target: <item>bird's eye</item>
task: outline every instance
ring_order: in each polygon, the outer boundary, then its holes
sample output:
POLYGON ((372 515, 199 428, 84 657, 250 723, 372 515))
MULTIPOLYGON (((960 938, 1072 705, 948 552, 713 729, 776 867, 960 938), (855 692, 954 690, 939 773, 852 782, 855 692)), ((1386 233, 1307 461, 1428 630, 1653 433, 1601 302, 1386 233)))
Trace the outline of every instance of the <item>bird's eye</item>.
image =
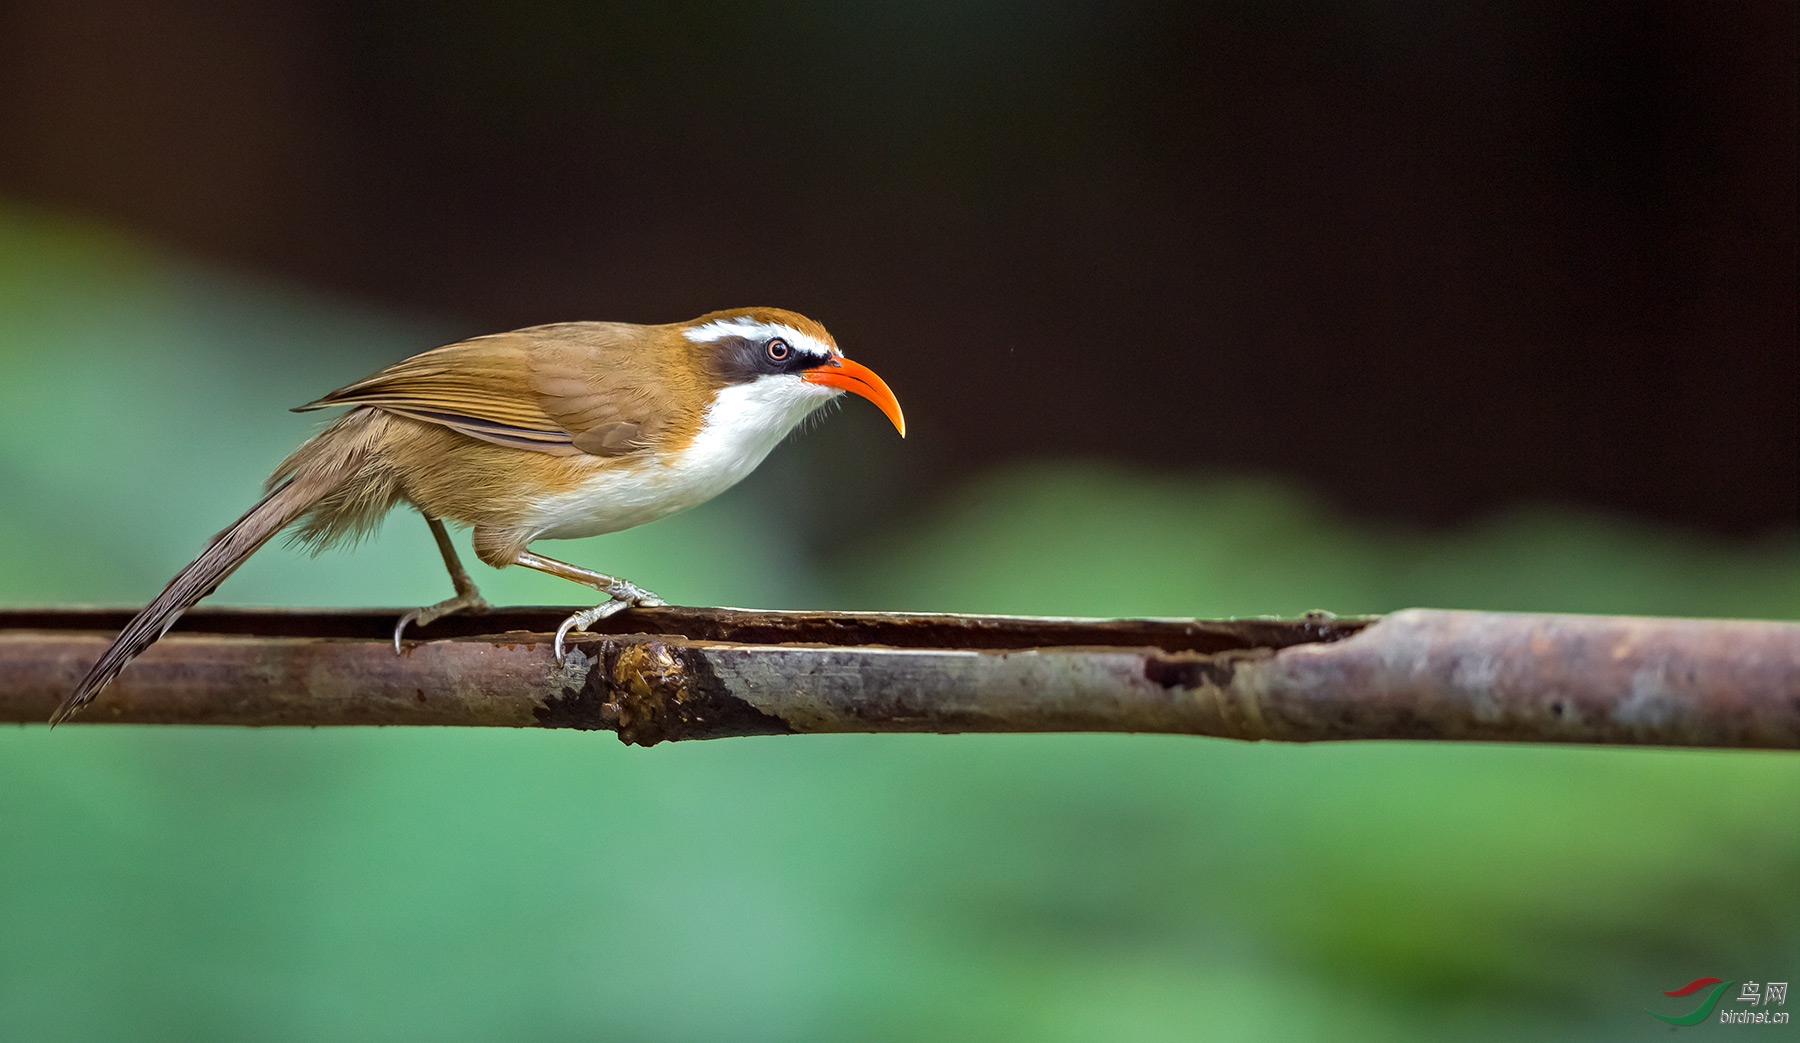
POLYGON ((786 341, 780 338, 774 338, 767 342, 765 350, 770 361, 777 363, 785 362, 792 355, 792 349, 786 341))

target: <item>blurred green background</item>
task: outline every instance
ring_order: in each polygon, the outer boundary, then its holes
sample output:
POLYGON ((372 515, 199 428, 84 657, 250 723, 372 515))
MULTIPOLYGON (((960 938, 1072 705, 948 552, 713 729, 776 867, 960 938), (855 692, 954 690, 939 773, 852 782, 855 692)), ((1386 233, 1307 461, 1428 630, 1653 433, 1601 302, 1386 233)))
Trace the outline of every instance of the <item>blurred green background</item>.
MULTIPOLYGON (((1643 1011, 1687 1009, 1656 994, 1700 976, 1783 981, 1800 968, 1800 758, 1769 754, 1389 744, 1301 747, 1131 736, 772 737, 628 750, 604 734, 378 730, 273 731, 31 726, 0 730, 0 1038, 24 1040, 745 1040, 1640 1039, 1672 1031, 1643 1011)), ((681 603, 1097 614, 1238 615, 1431 606, 1800 618, 1800 543, 1791 532, 1737 543, 1599 514, 1521 508, 1451 531, 1362 523, 1279 480, 1048 462, 993 473, 948 498, 904 505, 880 529, 825 551, 792 519, 833 496, 829 486, 780 460, 705 508, 644 529, 560 547, 572 560, 625 574, 681 603)), ((9 604, 140 603, 253 497, 265 472, 317 422, 284 409, 446 337, 448 326, 208 268, 65 217, 0 207, 0 598, 9 604)), ((422 523, 398 514, 366 545, 316 558, 270 547, 219 590, 219 603, 405 606, 437 600, 447 587, 422 523)), ((554 579, 476 568, 496 602, 566 603, 579 597, 554 579)), ((800 438, 867 437, 881 417, 851 408, 800 438)))

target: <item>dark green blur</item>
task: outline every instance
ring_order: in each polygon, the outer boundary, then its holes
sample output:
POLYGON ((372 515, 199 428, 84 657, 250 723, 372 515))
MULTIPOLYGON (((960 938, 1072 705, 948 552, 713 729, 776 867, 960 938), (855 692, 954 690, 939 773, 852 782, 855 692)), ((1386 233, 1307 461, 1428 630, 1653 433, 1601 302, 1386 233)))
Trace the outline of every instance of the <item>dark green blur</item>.
MULTIPOLYGON (((0 729, 0 1040, 1038 1040, 1663 1038, 1644 1008, 1686 1010, 1657 994, 1700 976, 1787 981, 1800 973, 1800 758, 1788 755, 1394 744, 1299 747, 1133 736, 773 738, 626 749, 604 734, 402 730, 256 731, 38 726, 0 729)), ((1800 618, 1800 543, 1791 533, 1741 545, 1594 515, 1526 508, 1452 533, 1357 523, 1275 480, 1139 473, 1046 460, 824 544, 805 520, 833 490, 777 468, 689 515, 558 551, 634 579, 681 603, 1087 614, 1234 615, 1428 606, 1800 618)), ((268 469, 319 421, 284 409, 464 330, 204 269, 66 219, 0 207, 0 602, 139 604, 253 498, 268 469)), ((271 547, 221 588, 221 603, 402 606, 449 593, 423 523, 397 514, 371 542, 315 558, 271 547)), ((579 603, 581 591, 536 574, 475 568, 496 602, 579 603)), ((880 428, 873 410, 849 408, 801 439, 880 428)))

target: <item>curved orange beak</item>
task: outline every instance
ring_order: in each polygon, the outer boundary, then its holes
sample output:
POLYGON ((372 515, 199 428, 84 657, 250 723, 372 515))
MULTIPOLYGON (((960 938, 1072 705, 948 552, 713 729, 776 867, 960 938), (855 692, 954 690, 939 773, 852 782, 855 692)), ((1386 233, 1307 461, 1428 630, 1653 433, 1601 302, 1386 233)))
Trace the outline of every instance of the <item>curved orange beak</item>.
POLYGON ((803 380, 843 390, 865 398, 878 407, 894 425, 903 438, 906 432, 905 420, 900 405, 888 385, 871 369, 848 359, 838 357, 827 363, 804 371, 803 380))

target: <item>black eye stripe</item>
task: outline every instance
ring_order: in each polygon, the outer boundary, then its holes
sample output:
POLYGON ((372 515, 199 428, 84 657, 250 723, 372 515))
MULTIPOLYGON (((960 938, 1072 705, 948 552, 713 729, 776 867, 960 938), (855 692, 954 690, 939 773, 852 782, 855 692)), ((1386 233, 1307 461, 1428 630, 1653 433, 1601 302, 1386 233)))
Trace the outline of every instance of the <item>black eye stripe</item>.
POLYGON ((711 365, 720 380, 727 384, 744 383, 765 375, 796 373, 832 363, 833 357, 801 349, 786 337, 760 338, 726 337, 710 342, 711 365), (786 352, 778 356, 770 351, 777 341, 786 352))

